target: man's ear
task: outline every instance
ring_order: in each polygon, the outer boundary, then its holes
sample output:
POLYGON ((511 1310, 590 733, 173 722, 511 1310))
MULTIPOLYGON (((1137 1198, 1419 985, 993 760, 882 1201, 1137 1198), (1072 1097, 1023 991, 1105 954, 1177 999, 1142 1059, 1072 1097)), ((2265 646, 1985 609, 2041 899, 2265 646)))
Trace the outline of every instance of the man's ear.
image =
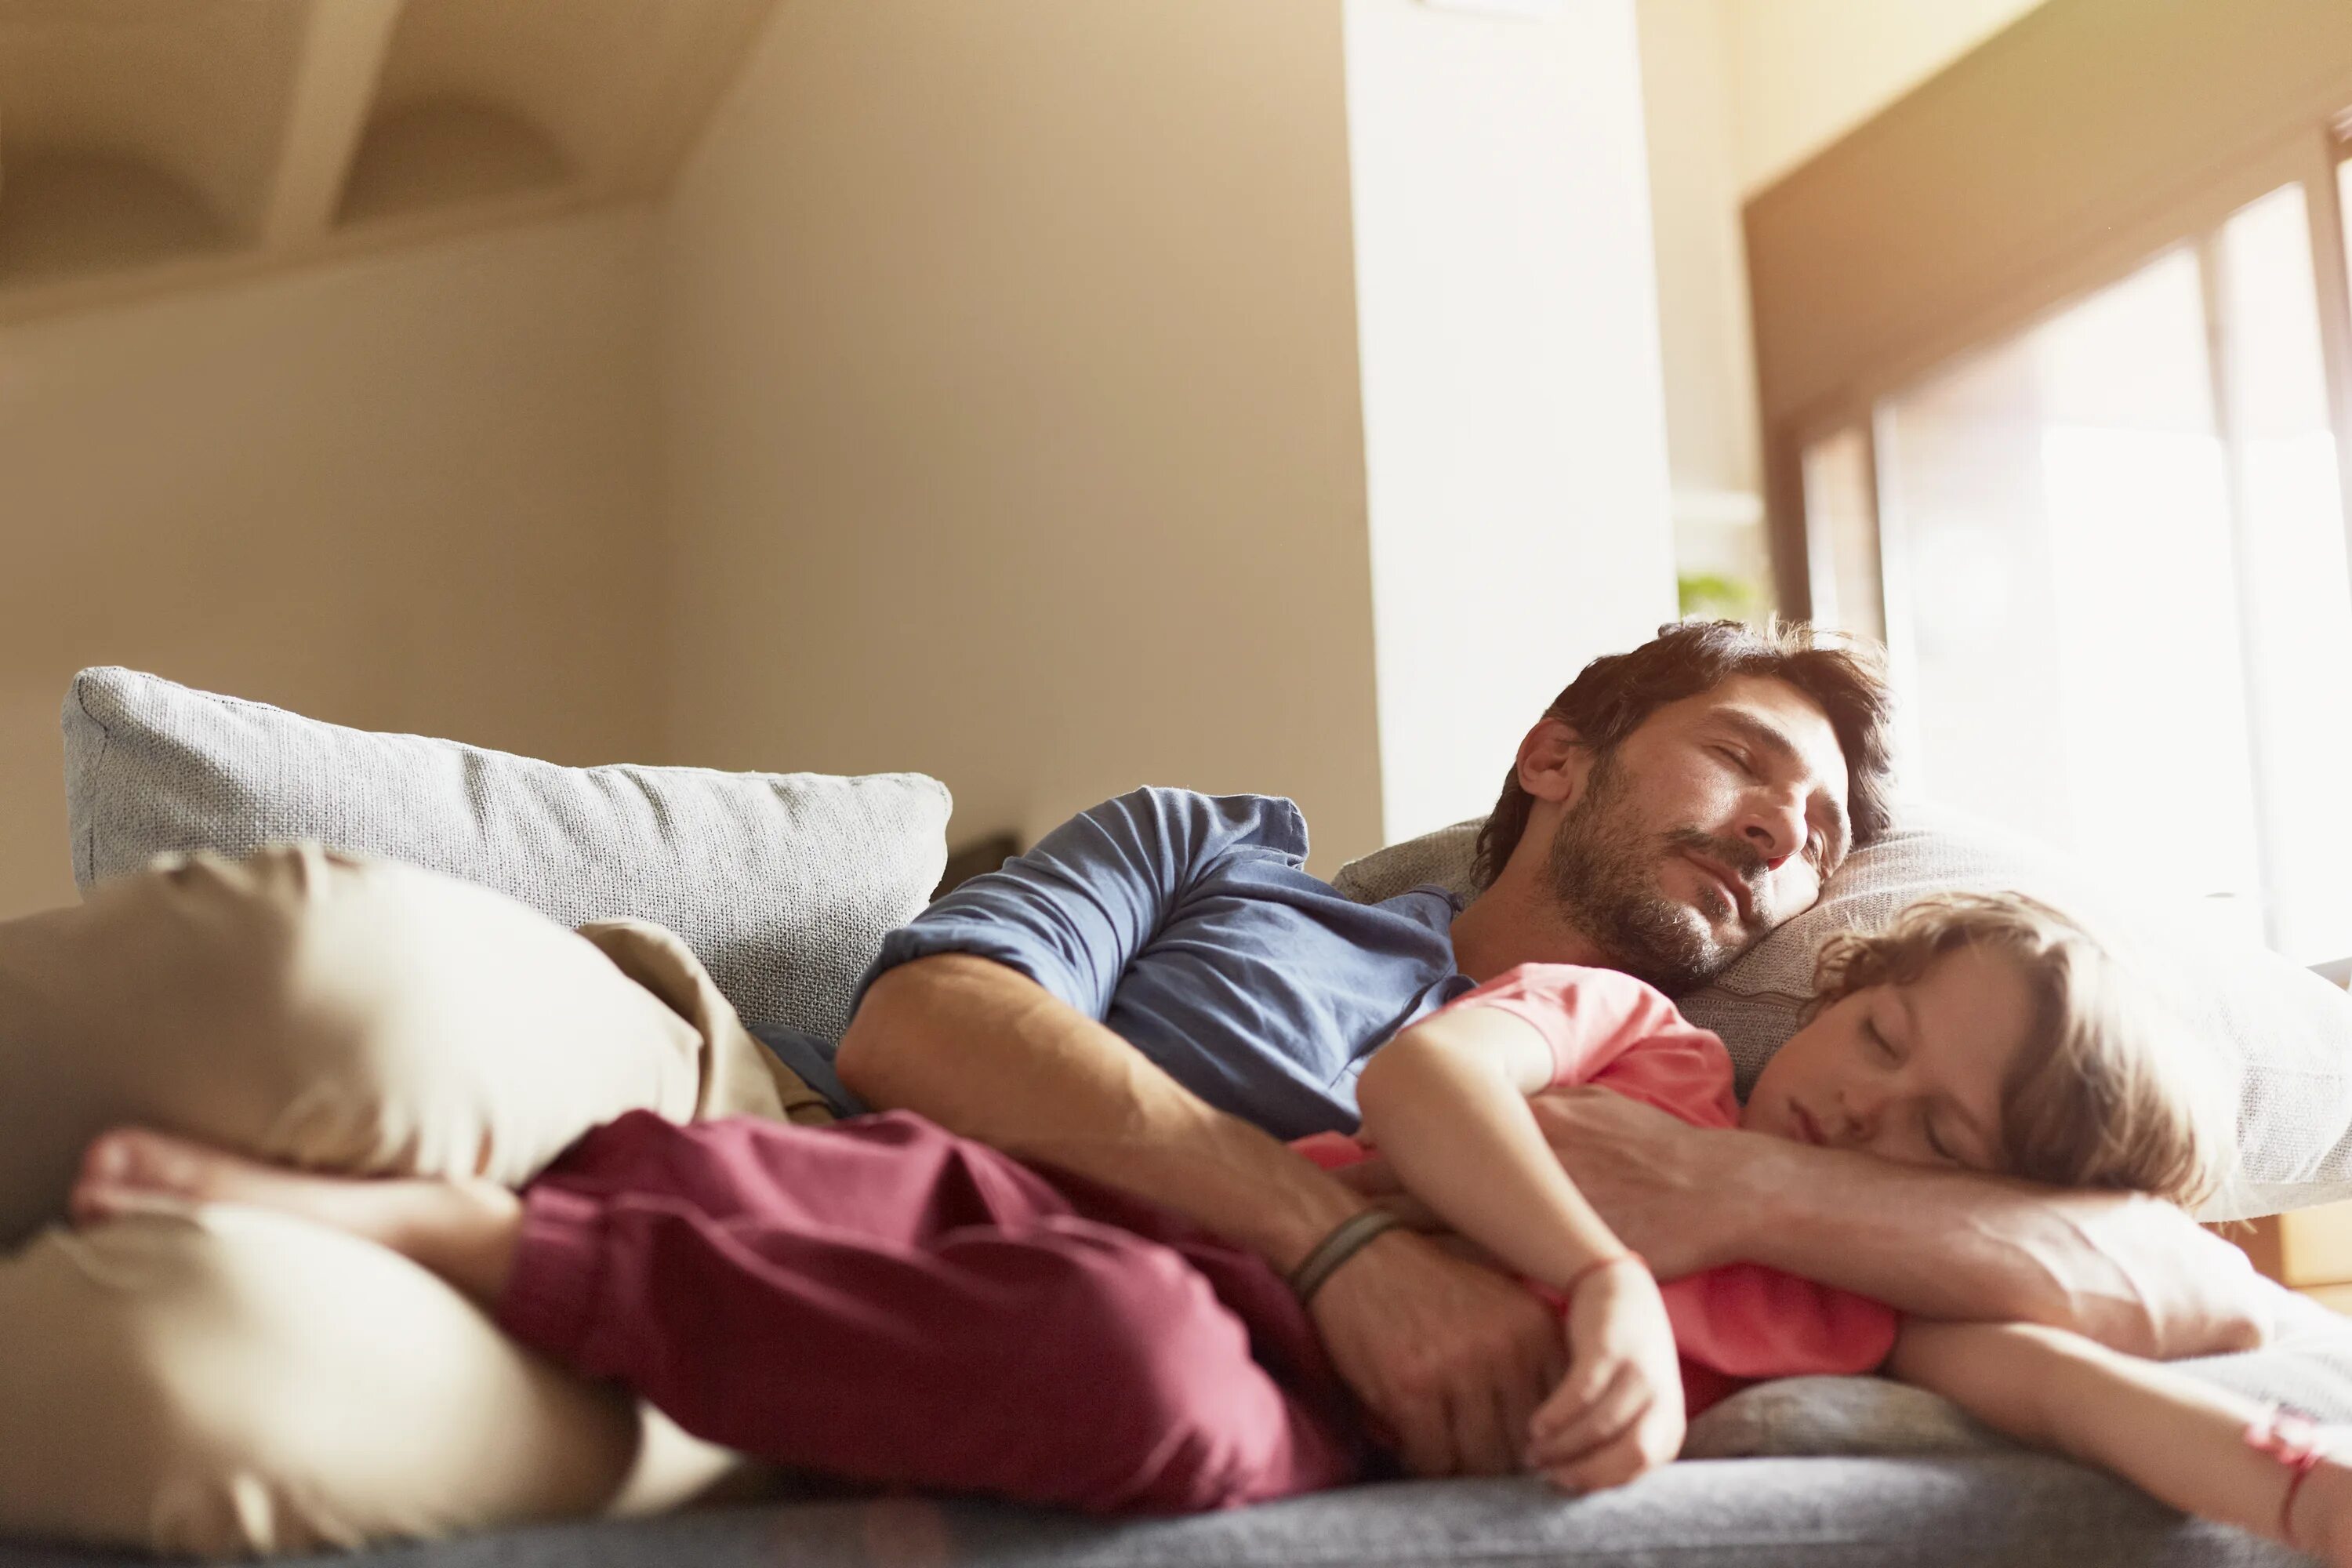
POLYGON ((1564 721, 1547 716, 1531 728, 1520 743, 1516 763, 1517 782, 1536 800, 1570 804, 1583 791, 1593 760, 1593 751, 1582 742, 1578 731, 1564 721))

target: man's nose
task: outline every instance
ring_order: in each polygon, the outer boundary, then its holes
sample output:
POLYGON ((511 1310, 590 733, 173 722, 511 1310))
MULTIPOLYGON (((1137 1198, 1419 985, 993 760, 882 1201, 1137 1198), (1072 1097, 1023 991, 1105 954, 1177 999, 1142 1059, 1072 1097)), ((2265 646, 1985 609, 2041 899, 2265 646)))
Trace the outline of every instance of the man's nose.
POLYGON ((1742 826, 1743 837, 1772 870, 1802 847, 1807 828, 1801 802, 1791 793, 1775 793, 1756 797, 1742 826))

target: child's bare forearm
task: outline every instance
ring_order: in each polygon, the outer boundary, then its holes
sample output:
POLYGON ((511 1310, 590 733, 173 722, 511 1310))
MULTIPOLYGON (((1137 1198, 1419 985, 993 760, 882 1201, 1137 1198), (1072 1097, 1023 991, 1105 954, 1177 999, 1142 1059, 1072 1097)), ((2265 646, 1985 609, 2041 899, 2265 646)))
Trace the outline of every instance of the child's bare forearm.
POLYGON ((1526 1277, 1559 1288, 1595 1261, 1624 1250, 1555 1158, 1518 1088, 1477 1050, 1459 1048, 1468 1031, 1519 1030, 1526 1026, 1500 1015, 1472 1010, 1423 1026, 1383 1048, 1358 1086, 1365 1133, 1383 1151, 1404 1186, 1449 1225, 1526 1277))
POLYGON ((1906 1325, 1887 1368, 1891 1375, 1945 1395, 1983 1423, 2018 1440, 2107 1468, 2175 1509, 2277 1536, 2288 1473, 2275 1459, 2247 1446, 2244 1432, 2263 1408, 2242 1397, 2189 1378, 2161 1363, 2120 1354, 2066 1331, 2016 1324, 1958 1324, 1915 1321, 1906 1325))

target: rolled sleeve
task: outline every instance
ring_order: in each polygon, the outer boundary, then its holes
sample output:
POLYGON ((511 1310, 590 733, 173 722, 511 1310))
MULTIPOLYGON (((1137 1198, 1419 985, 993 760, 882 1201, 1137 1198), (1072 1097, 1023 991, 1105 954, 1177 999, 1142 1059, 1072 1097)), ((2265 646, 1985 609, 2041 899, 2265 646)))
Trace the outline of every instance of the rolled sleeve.
POLYGON ((1305 826, 1295 804, 1278 797, 1247 795, 1213 797, 1180 790, 1144 788, 1103 803, 1055 829, 1026 853, 962 884, 888 937, 861 983, 859 994, 886 971, 910 961, 949 952, 992 959, 1024 974, 1065 1003, 1097 1020, 1106 1017, 1126 967, 1169 920, 1187 891, 1228 857, 1248 854, 1302 867, 1307 850, 1305 826))

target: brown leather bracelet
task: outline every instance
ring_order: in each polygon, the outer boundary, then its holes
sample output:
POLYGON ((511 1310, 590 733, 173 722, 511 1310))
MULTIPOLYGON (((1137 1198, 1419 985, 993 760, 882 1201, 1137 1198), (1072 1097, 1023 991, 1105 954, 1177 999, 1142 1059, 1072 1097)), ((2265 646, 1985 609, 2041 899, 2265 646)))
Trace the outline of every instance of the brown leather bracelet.
POLYGON ((1373 1206, 1351 1215, 1329 1231, 1287 1275, 1288 1283, 1302 1304, 1307 1304, 1331 1274, 1379 1235, 1402 1224, 1400 1217, 1387 1210, 1373 1206))

